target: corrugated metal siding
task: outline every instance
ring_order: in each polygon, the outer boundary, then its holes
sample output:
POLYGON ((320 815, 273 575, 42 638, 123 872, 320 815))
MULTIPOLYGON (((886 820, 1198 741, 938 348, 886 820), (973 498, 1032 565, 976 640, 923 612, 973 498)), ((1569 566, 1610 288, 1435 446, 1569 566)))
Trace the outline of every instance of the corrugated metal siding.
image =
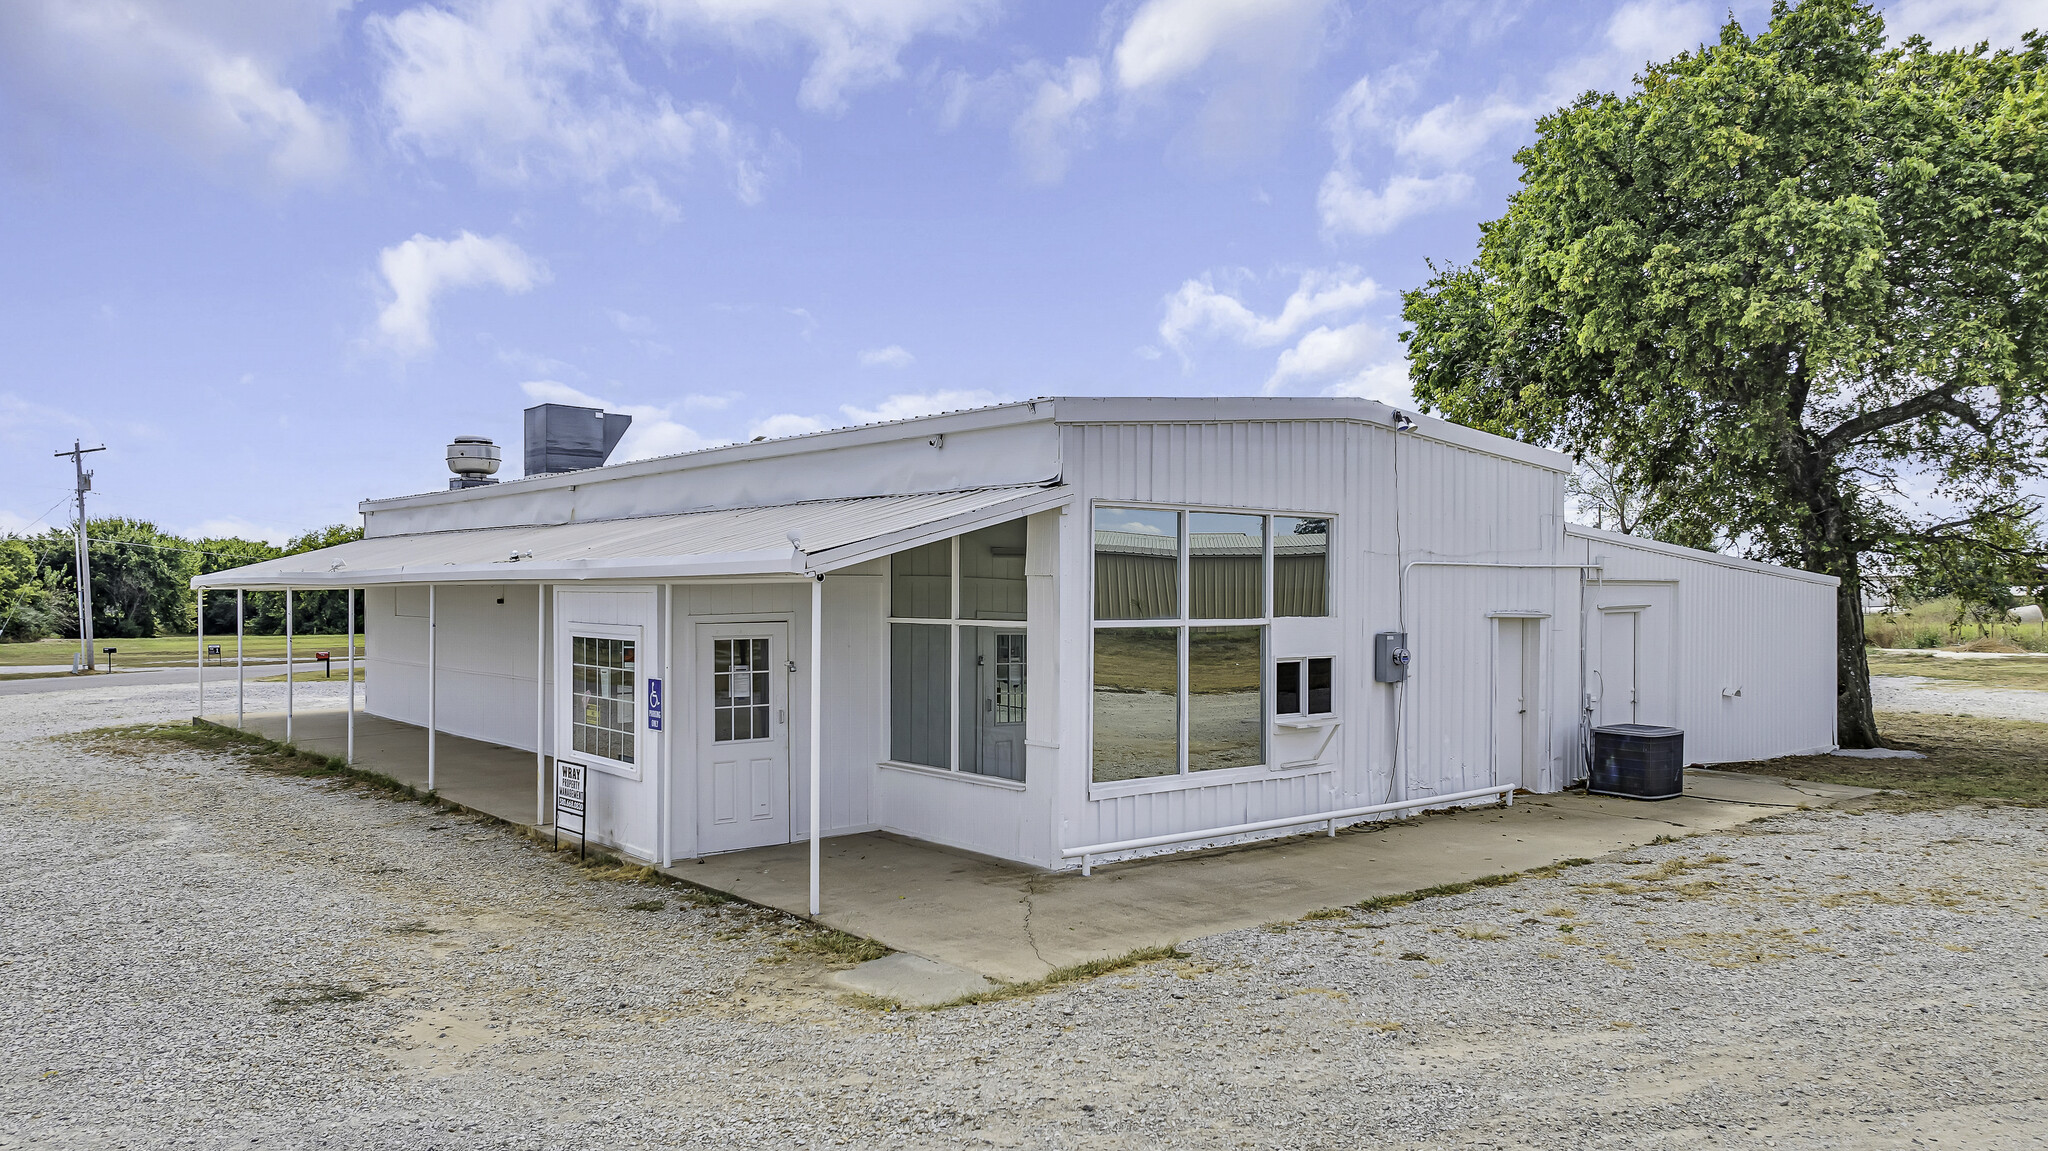
POLYGON ((1606 556, 1608 580, 1671 581, 1680 589, 1672 628, 1675 650, 1656 656, 1671 661, 1677 694, 1676 724, 1685 730, 1687 759, 1697 763, 1743 762, 1835 747, 1835 586, 1812 579, 1671 554, 1660 548, 1633 546, 1620 536, 1574 530, 1569 537, 1575 557, 1606 556))
POLYGON ((913 527, 993 507, 1043 490, 1015 487, 917 495, 873 497, 537 526, 491 528, 376 537, 245 566, 205 577, 209 587, 274 581, 341 584, 354 573, 418 569, 420 582, 432 582, 436 571, 448 565, 499 564, 515 553, 526 557, 516 563, 504 562, 505 579, 553 579, 546 569, 588 561, 742 555, 793 556, 789 533, 795 532, 811 554, 854 545, 913 527))

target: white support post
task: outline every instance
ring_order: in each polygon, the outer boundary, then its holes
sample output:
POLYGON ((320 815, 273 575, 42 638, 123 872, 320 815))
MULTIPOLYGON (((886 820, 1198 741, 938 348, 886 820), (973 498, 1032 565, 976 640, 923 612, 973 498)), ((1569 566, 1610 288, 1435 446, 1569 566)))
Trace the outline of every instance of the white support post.
POLYGON ((536 827, 547 826, 547 794, 545 728, 546 700, 545 686, 546 674, 546 611, 547 585, 536 585, 537 595, 536 630, 536 695, 535 699, 536 741, 536 827))
POLYGON ((285 664, 285 678, 287 689, 287 703, 284 734, 286 743, 291 744, 293 736, 294 688, 294 608, 293 591, 287 587, 284 592, 286 635, 285 664))
POLYGON ((356 707, 355 668, 355 615, 356 589, 349 588, 346 594, 347 634, 347 659, 348 703, 346 717, 346 739, 345 762, 353 766, 354 722, 356 707))
POLYGON ((427 791, 434 792, 436 784, 436 748, 435 733, 437 717, 436 712, 437 620, 436 585, 429 584, 429 627, 427 669, 427 791))
POLYGON ((823 622, 822 575, 813 575, 810 621, 809 714, 809 744, 810 880, 809 907, 813 918, 820 914, 821 833, 822 821, 821 798, 821 733, 823 622))
POLYGON ((236 666, 237 670, 236 711, 236 726, 239 731, 244 725, 244 689, 245 685, 244 668, 244 614, 245 590, 237 588, 236 593, 236 624, 237 646, 236 666))
POLYGON ((203 588, 195 591, 196 603, 196 612, 195 617, 197 649, 197 672, 199 705, 198 716, 204 718, 206 698, 205 694, 204 671, 205 648, 204 637, 204 613, 205 593, 203 588))

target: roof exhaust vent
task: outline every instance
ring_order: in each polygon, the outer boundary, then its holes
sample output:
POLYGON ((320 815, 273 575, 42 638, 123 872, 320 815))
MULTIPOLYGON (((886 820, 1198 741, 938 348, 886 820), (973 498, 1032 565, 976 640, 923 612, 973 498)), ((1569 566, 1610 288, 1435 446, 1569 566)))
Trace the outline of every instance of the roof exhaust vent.
POLYGON ((497 479, 491 478, 501 465, 501 450, 489 437, 475 436, 458 436, 446 448, 446 462, 455 476, 449 483, 450 491, 498 483, 497 479))
POLYGON ((527 408, 524 413, 524 475, 533 476, 581 470, 602 466, 632 423, 632 417, 595 408, 547 403, 527 408))

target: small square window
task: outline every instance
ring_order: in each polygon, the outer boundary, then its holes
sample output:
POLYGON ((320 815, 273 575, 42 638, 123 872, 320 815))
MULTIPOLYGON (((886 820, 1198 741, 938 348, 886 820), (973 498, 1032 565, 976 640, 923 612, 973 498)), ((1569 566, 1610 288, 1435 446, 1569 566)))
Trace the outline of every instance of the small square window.
POLYGON ((1278 718, 1327 715, 1334 713, 1333 672, 1333 659, 1328 656, 1277 661, 1275 665, 1275 713, 1278 718))

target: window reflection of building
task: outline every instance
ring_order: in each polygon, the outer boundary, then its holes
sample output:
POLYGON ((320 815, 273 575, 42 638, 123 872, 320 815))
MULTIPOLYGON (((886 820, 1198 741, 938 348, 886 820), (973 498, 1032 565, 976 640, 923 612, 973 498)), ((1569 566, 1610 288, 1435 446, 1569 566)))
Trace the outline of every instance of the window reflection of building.
POLYGON ((1094 511, 1094 781, 1105 782, 1259 765, 1265 762, 1266 636, 1273 616, 1326 615, 1330 520, 1323 518, 1103 505, 1094 511))

